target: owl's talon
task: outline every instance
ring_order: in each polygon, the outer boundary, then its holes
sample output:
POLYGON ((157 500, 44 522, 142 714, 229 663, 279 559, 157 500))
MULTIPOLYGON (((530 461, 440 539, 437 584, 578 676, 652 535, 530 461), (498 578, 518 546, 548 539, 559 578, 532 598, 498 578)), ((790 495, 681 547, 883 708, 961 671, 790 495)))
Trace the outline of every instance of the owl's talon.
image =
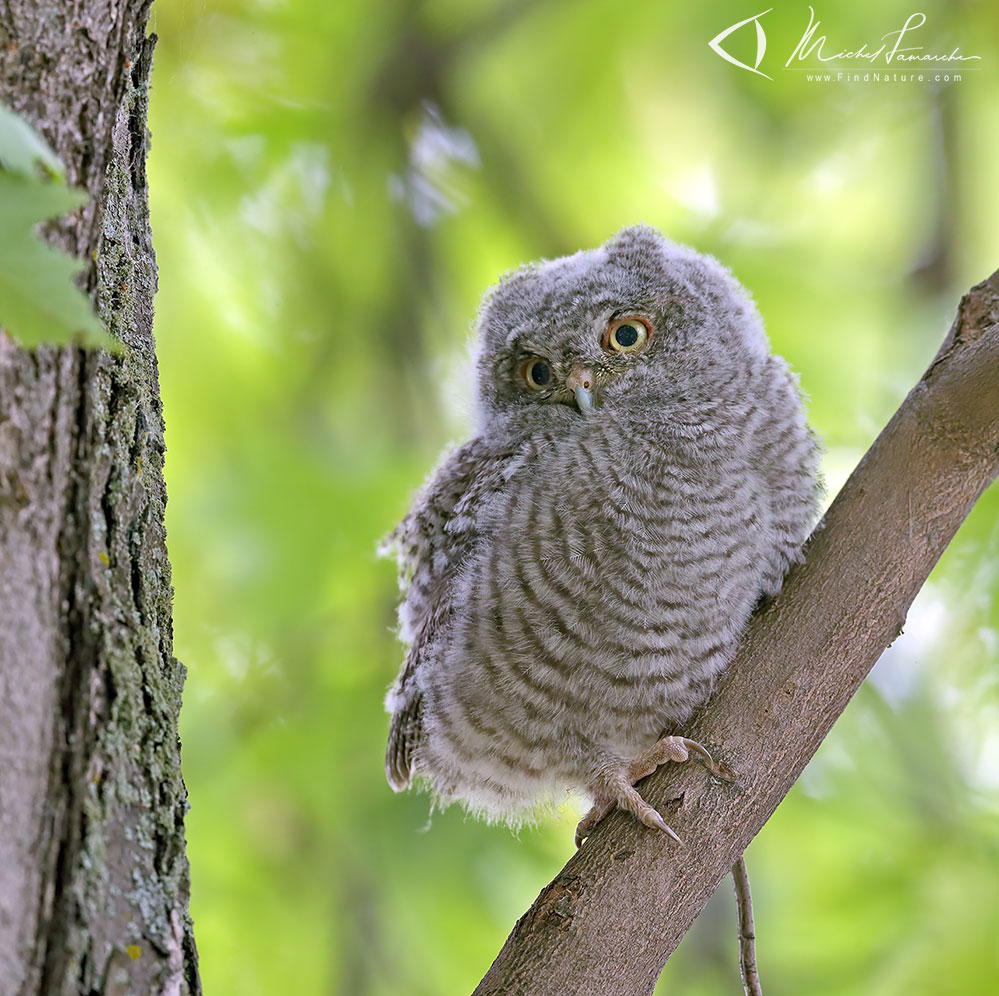
POLYGON ((650 808, 649 811, 641 816, 642 822, 646 825, 664 832, 683 847, 683 841, 663 819, 661 815, 654 809, 650 808))
POLYGON ((683 740, 683 745, 688 754, 691 752, 697 755, 698 757, 712 765, 715 763, 711 754, 703 745, 696 741, 686 738, 679 738, 683 740))
POLYGON ((725 781, 735 781, 735 772, 727 765, 715 761, 709 751, 698 742, 684 738, 684 744, 688 751, 694 753, 711 774, 725 781))

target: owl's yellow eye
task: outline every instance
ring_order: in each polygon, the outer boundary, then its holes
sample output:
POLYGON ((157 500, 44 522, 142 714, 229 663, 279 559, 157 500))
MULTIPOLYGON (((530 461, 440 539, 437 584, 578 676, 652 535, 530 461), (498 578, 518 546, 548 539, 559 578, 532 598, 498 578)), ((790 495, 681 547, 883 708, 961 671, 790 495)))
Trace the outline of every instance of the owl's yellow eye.
POLYGON ((539 391, 546 389, 552 383, 552 373, 549 363, 542 358, 536 357, 528 360, 522 365, 522 374, 527 384, 532 390, 539 391))
POLYGON ((644 319, 636 316, 629 316, 612 321, 603 336, 602 344, 604 349, 620 353, 636 352, 646 346, 650 338, 652 329, 650 323, 644 319))

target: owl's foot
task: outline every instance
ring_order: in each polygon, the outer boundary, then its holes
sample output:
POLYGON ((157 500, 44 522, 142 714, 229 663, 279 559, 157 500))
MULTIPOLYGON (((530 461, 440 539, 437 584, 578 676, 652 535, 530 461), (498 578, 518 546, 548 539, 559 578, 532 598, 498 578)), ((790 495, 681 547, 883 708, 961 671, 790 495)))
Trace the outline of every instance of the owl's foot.
POLYGON ((734 774, 727 766, 716 763, 703 745, 684 737, 668 736, 662 738, 635 758, 628 767, 604 773, 597 784, 592 786, 594 804, 579 822, 575 834, 575 842, 577 847, 614 808, 619 807, 632 813, 646 825, 664 832, 678 842, 683 843, 657 811, 646 802, 635 788, 633 784, 655 771, 660 765, 669 761, 681 763, 690 759, 692 755, 717 777, 730 781, 734 779, 734 774))

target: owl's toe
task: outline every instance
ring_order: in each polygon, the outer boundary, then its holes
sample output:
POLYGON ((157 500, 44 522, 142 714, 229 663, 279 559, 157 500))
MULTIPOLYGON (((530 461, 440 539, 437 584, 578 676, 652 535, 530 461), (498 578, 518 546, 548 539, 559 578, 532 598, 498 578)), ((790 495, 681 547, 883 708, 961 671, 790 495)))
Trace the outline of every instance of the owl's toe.
POLYGON ((595 828, 617 805, 617 799, 597 797, 593 805, 590 809, 578 823, 574 835, 575 846, 579 848, 587 837, 592 833, 595 828))
POLYGON ((620 808, 633 814, 645 825, 665 833, 678 843, 682 844, 681 839, 664 820, 657 810, 648 804, 628 780, 624 771, 608 785, 602 785, 599 791, 595 793, 595 803, 578 823, 575 833, 575 843, 578 849, 582 843, 594 830, 599 823, 616 808, 620 808), (607 795, 608 790, 615 792, 613 796, 607 795))
POLYGON ((655 771, 660 765, 667 762, 682 763, 693 757, 699 761, 715 776, 727 781, 733 781, 735 777, 731 769, 727 766, 714 761, 711 754, 702 744, 688 738, 677 736, 665 736, 635 758, 629 766, 629 774, 633 783, 638 781, 655 771))
POLYGON ((619 807, 633 814, 645 825, 665 833, 678 843, 682 844, 681 839, 664 820, 660 813, 645 800, 634 786, 623 779, 618 786, 616 802, 619 807))
POLYGON ((679 843, 683 842, 657 811, 644 800, 634 784, 653 772, 661 765, 668 762, 682 763, 696 757, 714 776, 727 781, 735 780, 734 772, 726 765, 715 762, 708 750, 696 741, 678 736, 665 736, 639 755, 623 770, 614 769, 603 773, 598 782, 591 787, 595 803, 578 824, 575 833, 575 842, 577 847, 616 806, 633 814, 647 826, 662 831, 679 843))

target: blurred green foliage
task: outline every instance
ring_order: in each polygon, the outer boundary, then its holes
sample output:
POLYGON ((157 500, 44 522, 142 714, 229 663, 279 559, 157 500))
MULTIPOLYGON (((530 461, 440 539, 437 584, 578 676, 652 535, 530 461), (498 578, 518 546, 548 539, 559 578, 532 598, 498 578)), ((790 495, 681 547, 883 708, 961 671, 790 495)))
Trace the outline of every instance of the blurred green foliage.
MULTIPOLYGON (((776 348, 802 373, 833 493, 934 355, 962 292, 997 264, 999 113, 995 44, 960 83, 814 84, 789 71, 769 81, 722 62, 706 42, 755 7, 599 0, 427 0, 423 3, 304 0, 156 0, 150 184, 160 279, 156 323, 168 433, 169 537, 176 591, 176 653, 190 668, 182 719, 196 931, 206 992, 437 996, 471 991, 517 918, 572 851, 572 817, 514 836, 448 811, 429 820, 426 797, 394 797, 383 780, 384 694, 402 656, 393 635, 394 571, 373 554, 445 442, 465 434, 471 385, 462 365, 478 297, 500 272, 527 259, 594 245, 639 219, 724 260, 756 295, 776 348)), ((762 973, 769 994, 964 994, 990 991, 997 965, 997 563, 999 494, 994 487, 980 501, 914 606, 906 627, 750 851, 762 973)), ((694 996, 739 991, 732 902, 724 884, 670 963, 659 991, 694 996)), ((931 0, 924 44, 979 53, 999 30, 999 6, 931 0)), ((819 10, 828 34, 856 44, 899 28, 912 9, 893 0, 819 10)), ((805 6, 767 14, 769 49, 778 66, 808 22, 805 6)))

